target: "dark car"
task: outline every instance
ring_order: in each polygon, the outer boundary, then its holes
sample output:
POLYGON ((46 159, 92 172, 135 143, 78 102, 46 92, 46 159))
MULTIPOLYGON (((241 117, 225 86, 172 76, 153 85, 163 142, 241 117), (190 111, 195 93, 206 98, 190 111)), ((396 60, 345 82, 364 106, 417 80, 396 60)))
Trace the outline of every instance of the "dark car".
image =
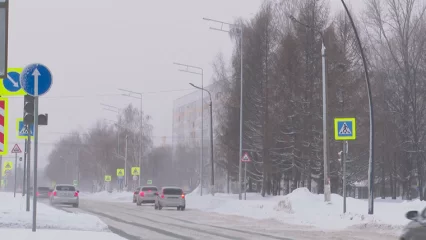
POLYGON ((426 239, 426 208, 420 213, 416 211, 410 211, 406 214, 406 218, 412 221, 408 223, 408 224, 403 230, 400 240, 422 240, 426 239))
POLYGON ((40 198, 49 198, 50 196, 51 189, 48 187, 38 187, 37 190, 38 188, 37 193, 37 197, 40 198))

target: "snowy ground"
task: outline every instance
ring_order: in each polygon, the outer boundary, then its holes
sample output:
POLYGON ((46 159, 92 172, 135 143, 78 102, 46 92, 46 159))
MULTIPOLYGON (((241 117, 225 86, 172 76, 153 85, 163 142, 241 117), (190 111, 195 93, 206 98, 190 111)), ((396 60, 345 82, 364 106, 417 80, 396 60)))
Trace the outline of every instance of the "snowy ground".
MULTIPOLYGON (((32 211, 27 212, 25 204, 26 200, 21 194, 17 194, 15 199, 12 193, 0 192, 0 236, 5 239, 22 240, 38 239, 51 240, 60 238, 61 240, 84 239, 124 240, 121 237, 110 232, 107 225, 101 221, 98 217, 83 213, 68 213, 49 206, 41 202, 37 202, 37 232, 31 232, 32 222, 32 211)), ((32 200, 31 202, 31 211, 32 209, 32 200)))
MULTIPOLYGON (((363 229, 367 228, 395 232, 396 235, 409 221, 405 217, 406 212, 412 210, 422 211, 426 204, 417 200, 409 201, 376 199, 374 207, 375 213, 373 216, 367 214, 368 205, 366 200, 347 198, 347 213, 343 215, 343 201, 341 196, 333 194, 331 204, 324 203, 323 196, 310 193, 306 188, 301 188, 286 196, 266 197, 264 198, 257 194, 247 194, 247 201, 238 201, 238 195, 219 194, 199 196, 197 190, 186 196, 188 209, 194 209, 228 215, 234 215, 259 219, 274 219, 285 223, 312 226, 325 230, 340 230, 350 228, 363 229)), ((94 194, 84 194, 82 198, 94 200, 98 200, 110 202, 132 202, 132 192, 111 193, 103 192, 94 194)))
POLYGON ((0 228, 0 236, 2 236, 2 239, 25 240, 43 239, 44 240, 55 240, 59 239, 63 240, 88 239, 116 240, 124 240, 126 239, 114 234, 107 232, 97 232, 83 231, 67 230, 63 230, 41 229, 36 231, 35 233, 28 229, 4 229, 0 228))
MULTIPOLYGON (((37 207, 37 228, 52 229, 80 230, 91 231, 108 231, 108 226, 102 222, 99 218, 86 214, 71 214, 51 207, 43 203, 38 202, 37 207)), ((0 228, 31 228, 32 224, 32 211, 28 212, 26 210, 26 200, 21 194, 17 194, 15 199, 11 193, 0 192, 0 228)), ((31 202, 31 211, 32 209, 32 200, 31 202)))

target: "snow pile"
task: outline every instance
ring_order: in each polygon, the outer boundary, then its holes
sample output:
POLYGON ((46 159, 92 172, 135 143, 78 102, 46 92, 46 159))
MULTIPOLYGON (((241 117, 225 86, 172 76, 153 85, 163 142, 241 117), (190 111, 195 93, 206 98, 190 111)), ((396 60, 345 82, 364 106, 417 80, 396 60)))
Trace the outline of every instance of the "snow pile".
POLYGON ((94 200, 98 201, 119 202, 129 202, 131 203, 133 199, 133 192, 126 192, 128 191, 119 192, 115 191, 111 192, 105 191, 100 191, 102 192, 92 193, 80 193, 80 198, 83 199, 94 200))
MULTIPOLYGON (((79 213, 69 213, 54 208, 38 201, 37 206, 37 228, 46 229, 80 230, 91 231, 109 231, 107 225, 102 222, 99 218, 91 215, 79 213)), ((13 194, 9 193, 0 192, 0 228, 32 228, 32 200, 31 203, 31 211, 27 212, 26 209, 26 198, 18 194, 14 199, 13 194)))
POLYGON ((340 195, 332 194, 331 198, 332 202, 328 204, 324 202, 324 196, 310 193, 308 189, 304 188, 300 188, 285 196, 262 197, 258 194, 247 194, 247 201, 242 201, 238 200, 238 195, 219 194, 199 196, 199 193, 192 193, 187 195, 187 208, 193 208, 209 212, 214 212, 223 214, 236 215, 260 219, 274 219, 291 224, 307 225, 329 230, 337 230, 347 228, 370 228, 388 230, 399 230, 409 222, 405 217, 406 211, 415 210, 421 211, 426 205, 418 200, 411 201, 375 200, 375 215, 367 215, 368 205, 366 200, 347 198, 347 212, 343 215, 343 199, 340 195))
POLYGON ((108 232, 101 232, 79 231, 63 230, 39 229, 35 232, 33 232, 29 229, 0 229, 0 236, 2 236, 2 239, 25 240, 43 239, 44 240, 55 240, 60 239, 60 240, 91 239, 114 240, 125 240, 125 239, 115 234, 108 232))

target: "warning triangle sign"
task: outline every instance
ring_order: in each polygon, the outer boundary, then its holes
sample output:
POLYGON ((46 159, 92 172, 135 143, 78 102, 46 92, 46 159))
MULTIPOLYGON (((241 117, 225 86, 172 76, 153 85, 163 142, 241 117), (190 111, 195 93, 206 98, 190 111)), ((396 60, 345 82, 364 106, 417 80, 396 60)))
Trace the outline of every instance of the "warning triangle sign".
POLYGON ((241 161, 244 162, 251 162, 251 160, 247 153, 245 153, 242 158, 241 161))
POLYGON ((119 175, 122 175, 123 173, 120 169, 118 172, 119 175))
POLYGON ((10 163, 8 161, 5 165, 5 171, 7 169, 11 169, 12 167, 10 163))
POLYGON ((22 153, 22 152, 18 144, 15 144, 11 152, 12 153, 22 153))
POLYGON ((134 169, 133 174, 135 175, 139 174, 138 173, 137 169, 134 169))
POLYGON ((351 135, 352 133, 352 132, 346 123, 343 123, 343 124, 340 130, 339 129, 339 134, 344 135, 351 135))

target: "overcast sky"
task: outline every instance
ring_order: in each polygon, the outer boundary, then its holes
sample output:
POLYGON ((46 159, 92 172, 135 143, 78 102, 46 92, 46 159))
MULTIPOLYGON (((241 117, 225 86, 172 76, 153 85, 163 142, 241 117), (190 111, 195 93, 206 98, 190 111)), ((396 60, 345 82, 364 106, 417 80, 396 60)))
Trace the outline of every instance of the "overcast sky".
MULTIPOLYGON (((143 93, 143 111, 153 117, 152 123, 154 127, 154 142, 159 145, 162 136, 167 136, 167 143, 171 143, 172 127, 172 104, 173 100, 192 91, 189 82, 200 83, 199 76, 180 72, 173 62, 180 62, 205 68, 205 84, 210 83, 212 73, 211 64, 217 53, 222 52, 227 60, 231 57, 232 43, 226 33, 209 30, 209 26, 217 26, 202 20, 203 16, 230 22, 239 17, 250 18, 259 8, 262 0, 76 0, 69 1, 59 0, 14 0, 10 2, 9 43, 9 67, 24 67, 28 64, 36 62, 47 65, 53 74, 53 85, 49 93, 40 98, 40 113, 49 113, 49 125, 40 128, 39 158, 42 166, 46 163, 46 159, 55 141, 73 130, 86 131, 99 119, 116 119, 115 113, 103 110, 101 102, 121 108, 131 103, 139 107, 139 100, 123 96, 117 88, 123 88, 143 93)), ((15 119, 22 117, 23 97, 9 98, 9 150, 17 141, 23 147, 23 142, 16 139, 15 119)), ((341 9, 340 0, 331 0, 333 12, 341 9)), ((356 10, 361 0, 349 0, 356 10)))

